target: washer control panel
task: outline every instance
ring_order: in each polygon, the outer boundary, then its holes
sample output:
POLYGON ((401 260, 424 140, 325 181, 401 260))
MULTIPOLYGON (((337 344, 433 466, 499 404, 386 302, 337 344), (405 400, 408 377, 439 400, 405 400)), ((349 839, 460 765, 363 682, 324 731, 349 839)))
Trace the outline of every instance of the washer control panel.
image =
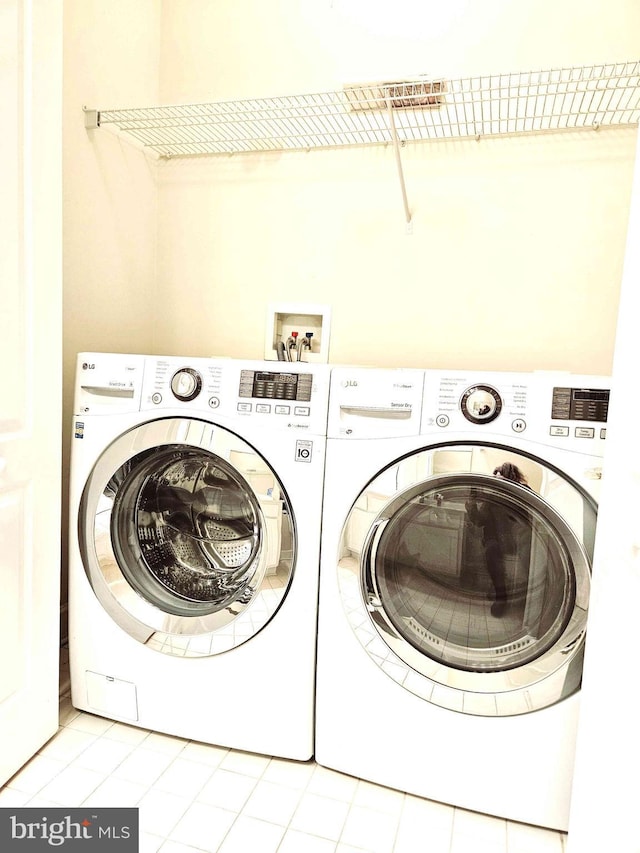
POLYGON ((295 373, 260 370, 251 370, 245 369, 241 371, 239 387, 239 397, 302 402, 307 402, 311 401, 312 385, 312 375, 308 373, 295 373))
POLYGON ((140 408, 156 410, 160 414, 176 409, 210 418, 215 411, 216 417, 235 419, 246 418, 269 429, 292 429, 325 434, 328 402, 329 376, 328 366, 303 363, 288 365, 286 370, 273 369, 269 362, 214 358, 192 358, 187 361, 178 357, 146 357, 140 408))

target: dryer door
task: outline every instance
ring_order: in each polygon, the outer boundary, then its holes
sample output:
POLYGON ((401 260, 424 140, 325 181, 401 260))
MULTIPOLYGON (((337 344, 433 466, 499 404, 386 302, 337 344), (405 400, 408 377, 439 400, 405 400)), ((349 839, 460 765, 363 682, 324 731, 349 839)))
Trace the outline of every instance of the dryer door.
POLYGON ((595 503, 569 478, 537 459, 516 454, 507 448, 462 445, 420 451, 390 466, 369 484, 352 509, 344 529, 339 574, 342 597, 354 631, 371 657, 403 686, 437 705, 471 714, 501 716, 526 713, 552 704, 577 690, 580 684, 596 511, 595 503), (527 471, 537 490, 486 472, 488 462, 502 458, 527 471))
POLYGON ((85 571, 96 596, 114 621, 134 638, 163 653, 184 656, 214 655, 240 645, 261 630, 276 612, 286 595, 295 562, 295 527, 291 507, 278 476, 259 453, 231 431, 199 420, 168 418, 137 426, 115 440, 97 460, 84 489, 79 512, 79 539, 85 571))

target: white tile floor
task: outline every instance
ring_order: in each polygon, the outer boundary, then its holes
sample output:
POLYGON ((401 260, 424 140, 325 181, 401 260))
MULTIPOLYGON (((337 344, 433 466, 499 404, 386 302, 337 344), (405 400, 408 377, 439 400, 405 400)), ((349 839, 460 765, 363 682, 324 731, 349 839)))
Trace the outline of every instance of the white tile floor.
POLYGON ((311 761, 302 763, 226 749, 147 731, 77 711, 70 704, 67 670, 63 659, 59 731, 19 773, 0 789, 0 806, 138 806, 140 817, 140 853, 197 853, 208 850, 223 853, 441 853, 563 853, 567 836, 447 806, 389 789, 323 768, 311 761))

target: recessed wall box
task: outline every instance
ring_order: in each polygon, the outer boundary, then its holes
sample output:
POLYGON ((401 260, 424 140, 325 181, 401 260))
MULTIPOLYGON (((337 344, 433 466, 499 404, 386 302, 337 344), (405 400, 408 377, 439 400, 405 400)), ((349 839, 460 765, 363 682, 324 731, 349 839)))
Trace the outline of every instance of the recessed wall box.
POLYGON ((330 317, 331 311, 328 305, 308 303, 283 302, 281 303, 270 303, 267 308, 264 357, 268 360, 279 360, 279 351, 283 355, 283 350, 290 353, 293 361, 298 359, 304 362, 327 363, 329 359, 330 317), (304 343, 295 347, 287 346, 291 339, 304 343), (309 346, 304 342, 309 341, 309 346))

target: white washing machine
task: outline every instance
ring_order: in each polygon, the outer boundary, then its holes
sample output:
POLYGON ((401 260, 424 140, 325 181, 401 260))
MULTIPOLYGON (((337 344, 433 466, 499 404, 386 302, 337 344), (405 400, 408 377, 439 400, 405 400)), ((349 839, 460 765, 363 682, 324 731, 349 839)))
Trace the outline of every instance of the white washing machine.
POLYGON ((609 392, 607 378, 586 376, 335 368, 331 380, 321 565, 316 714, 316 760, 322 765, 407 792, 484 813, 561 830, 567 829, 593 548, 609 392), (527 483, 512 481, 514 464, 527 483))
POLYGON ((78 357, 72 440, 70 499, 69 630, 72 701, 77 708, 149 729, 248 751, 305 760, 313 754, 314 683, 321 507, 325 453, 329 371, 326 365, 276 363, 115 354, 83 353, 78 357))

